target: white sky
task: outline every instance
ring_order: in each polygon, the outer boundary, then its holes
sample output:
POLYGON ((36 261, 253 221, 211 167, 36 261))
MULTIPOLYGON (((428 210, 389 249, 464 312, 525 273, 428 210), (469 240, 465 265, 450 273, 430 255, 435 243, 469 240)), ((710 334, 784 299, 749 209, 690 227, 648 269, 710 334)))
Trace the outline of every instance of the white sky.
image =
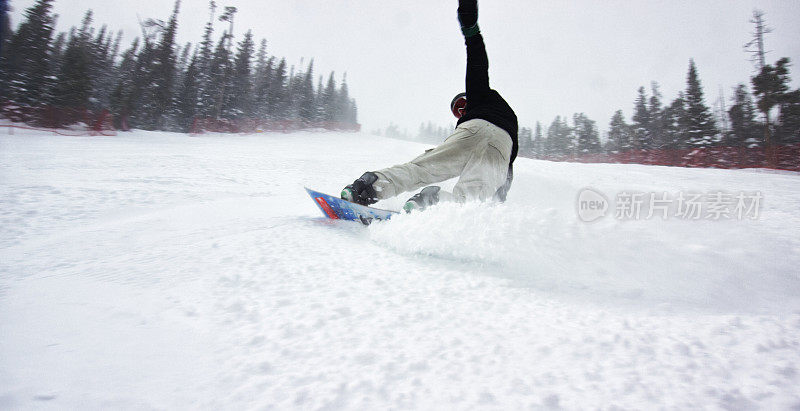
MULTIPOLYGON (((514 108, 522 126, 532 127, 538 120, 547 126, 555 116, 584 112, 604 130, 615 110, 623 109, 629 119, 638 87, 658 81, 667 103, 684 87, 689 58, 696 61, 709 105, 718 99, 720 86, 729 98, 738 82, 748 82, 753 68, 741 46, 749 40, 753 25, 749 23, 754 7, 766 12, 767 23, 775 31, 767 36, 768 62, 787 56, 795 65, 800 63, 800 26, 795 23, 800 13, 800 1, 792 0, 678 0, 660 1, 614 0, 535 1, 531 0, 480 0, 480 22, 489 53, 491 86, 499 91, 514 108)), ((316 75, 347 72, 349 89, 359 105, 359 120, 367 131, 395 123, 415 134, 420 123, 430 121, 443 126, 454 122, 448 106, 453 95, 464 89, 465 52, 455 13, 457 0, 411 0, 401 1, 351 0, 217 0, 218 6, 237 6, 236 33, 239 40, 244 29, 251 28, 257 41, 266 37, 270 54, 287 58, 290 64, 300 64, 300 59, 314 57, 316 75)), ((128 41, 138 34, 137 16, 168 19, 174 4, 171 0, 55 0, 54 9, 60 16, 58 28, 63 31, 79 23, 86 9, 94 9, 96 26, 106 22, 113 30, 123 29, 128 41)), ((207 0, 183 0, 179 22, 179 42, 198 42, 208 15, 207 0)), ((19 24, 21 14, 35 0, 11 0, 13 25, 19 24)), ((797 66, 793 66, 793 87, 798 87, 800 76, 797 66)))

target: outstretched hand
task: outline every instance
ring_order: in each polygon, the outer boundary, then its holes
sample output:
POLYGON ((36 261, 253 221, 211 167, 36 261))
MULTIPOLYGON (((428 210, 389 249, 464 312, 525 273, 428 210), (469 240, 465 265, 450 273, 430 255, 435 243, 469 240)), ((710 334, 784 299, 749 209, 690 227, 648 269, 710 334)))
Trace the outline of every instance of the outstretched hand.
POLYGON ((458 18, 462 28, 468 28, 473 26, 477 24, 478 16, 478 9, 477 0, 459 0, 458 14, 458 18))

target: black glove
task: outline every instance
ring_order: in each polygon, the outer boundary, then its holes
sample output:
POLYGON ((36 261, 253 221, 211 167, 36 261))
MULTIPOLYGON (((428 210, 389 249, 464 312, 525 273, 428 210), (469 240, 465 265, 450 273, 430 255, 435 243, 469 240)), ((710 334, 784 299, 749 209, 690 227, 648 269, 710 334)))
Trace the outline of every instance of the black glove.
POLYGON ((351 184, 344 188, 342 198, 359 204, 367 206, 376 203, 378 200, 376 191, 373 185, 378 179, 377 175, 371 172, 366 172, 351 184), (346 190, 350 191, 350 198, 344 194, 346 190))
POLYGON ((459 0, 458 15, 458 19, 461 26, 461 30, 465 37, 471 37, 481 32, 477 24, 478 18, 478 9, 477 0, 459 0))

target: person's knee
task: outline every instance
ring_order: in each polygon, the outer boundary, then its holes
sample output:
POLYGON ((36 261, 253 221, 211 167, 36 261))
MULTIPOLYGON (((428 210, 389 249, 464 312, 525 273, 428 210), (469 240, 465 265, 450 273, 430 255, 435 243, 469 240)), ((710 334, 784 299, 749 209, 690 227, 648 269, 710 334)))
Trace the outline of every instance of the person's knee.
POLYGON ((394 183, 384 174, 380 172, 375 172, 378 178, 373 184, 373 186, 376 192, 378 199, 385 199, 393 197, 397 195, 394 183))

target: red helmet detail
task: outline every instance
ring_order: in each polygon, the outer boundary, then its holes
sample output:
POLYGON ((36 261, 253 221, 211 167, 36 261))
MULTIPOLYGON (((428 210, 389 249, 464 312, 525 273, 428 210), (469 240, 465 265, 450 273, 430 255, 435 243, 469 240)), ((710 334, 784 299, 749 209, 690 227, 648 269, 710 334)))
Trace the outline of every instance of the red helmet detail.
POLYGON ((460 119, 464 114, 466 110, 467 101, 466 98, 466 93, 460 93, 455 96, 451 102, 451 111, 456 118, 460 119))

